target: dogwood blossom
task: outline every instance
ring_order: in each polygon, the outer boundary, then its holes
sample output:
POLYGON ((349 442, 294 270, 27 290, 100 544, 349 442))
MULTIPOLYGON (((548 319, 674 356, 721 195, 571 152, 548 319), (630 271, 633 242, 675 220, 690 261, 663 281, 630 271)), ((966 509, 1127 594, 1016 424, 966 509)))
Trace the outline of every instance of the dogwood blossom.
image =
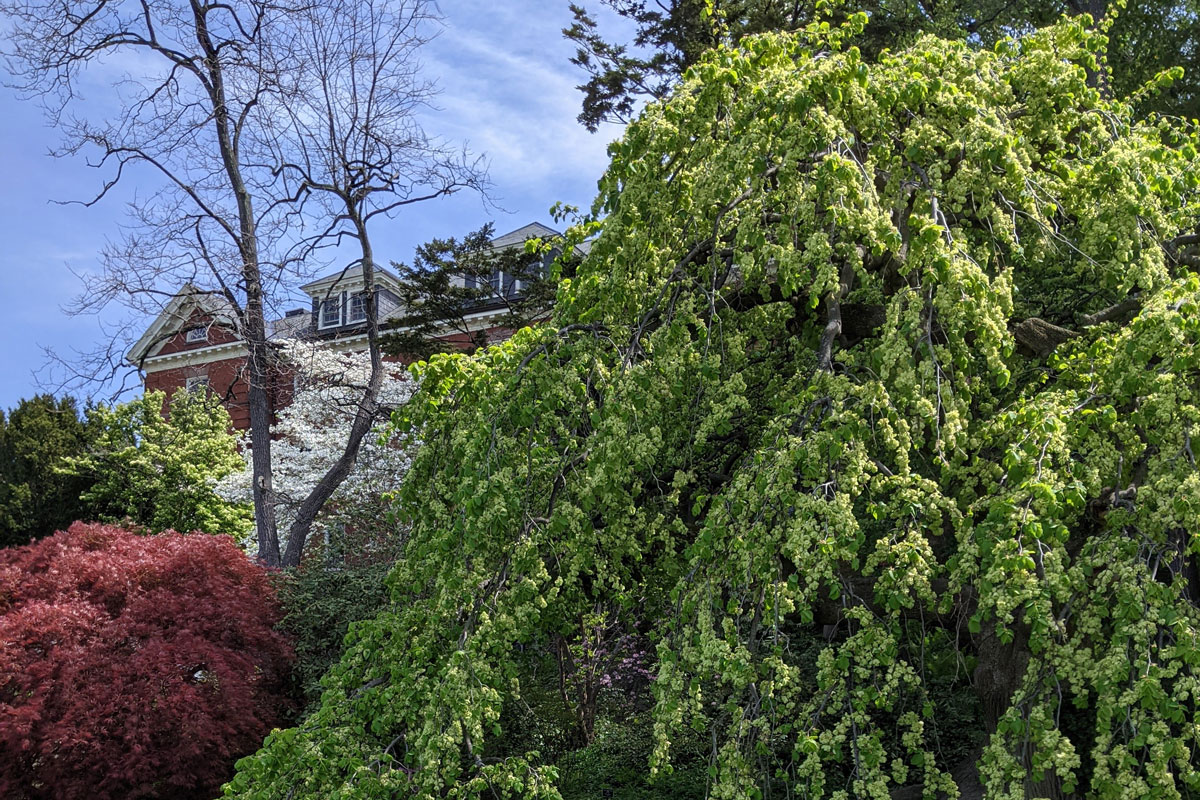
MULTIPOLYGON (((272 487, 280 532, 287 530, 298 507, 342 453, 357 409, 370 376, 370 362, 367 353, 336 353, 320 343, 292 340, 281 345, 281 358, 294 377, 293 402, 279 413, 272 430, 272 487)), ((379 393, 378 426, 363 442, 352 471, 341 484, 314 525, 314 532, 328 543, 332 534, 341 530, 353 519, 360 526, 363 519, 381 521, 386 516, 387 494, 397 488, 409 466, 411 442, 385 431, 389 412, 407 402, 416 384, 401 365, 389 364, 379 393)), ((242 444, 245 468, 227 477, 217 488, 226 499, 249 502, 252 490, 251 456, 254 443, 247 432, 242 444)), ((242 545, 251 550, 256 544, 247 539, 242 545)))

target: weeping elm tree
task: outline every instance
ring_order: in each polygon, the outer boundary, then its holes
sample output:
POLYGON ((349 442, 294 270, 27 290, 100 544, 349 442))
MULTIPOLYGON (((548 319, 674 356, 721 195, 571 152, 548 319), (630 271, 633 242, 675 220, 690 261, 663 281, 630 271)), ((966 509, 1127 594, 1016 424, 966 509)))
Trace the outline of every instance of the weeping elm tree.
POLYGON ((576 278, 562 288, 553 320, 477 355, 434 358, 404 416, 423 438, 402 494, 412 526, 408 555, 392 577, 394 608, 366 626, 327 680, 323 705, 303 728, 274 734, 225 790, 235 797, 557 797, 554 770, 537 754, 505 751, 504 706, 521 701, 518 645, 560 634, 600 602, 631 605, 658 624, 654 688, 656 749, 646 770, 665 776, 682 731, 694 727, 711 739, 711 797, 929 797, 986 791, 988 796, 1180 797, 1200 790, 1200 615, 1197 564, 1200 492, 1193 439, 1200 430, 1200 198, 1195 129, 1165 118, 1135 119, 1126 100, 1106 101, 1087 81, 1105 41, 1078 19, 984 52, 934 39, 866 63, 837 27, 756 38, 706 55, 667 101, 650 106, 615 146, 595 209, 600 234, 576 278), (963 759, 947 755, 962 742, 978 748, 963 759))

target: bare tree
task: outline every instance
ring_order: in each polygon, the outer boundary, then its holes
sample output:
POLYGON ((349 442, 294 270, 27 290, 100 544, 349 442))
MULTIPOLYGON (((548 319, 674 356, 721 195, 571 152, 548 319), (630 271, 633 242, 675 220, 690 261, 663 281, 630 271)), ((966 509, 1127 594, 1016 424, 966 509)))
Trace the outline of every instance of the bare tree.
MULTIPOLYGON (((312 519, 353 464, 358 445, 377 412, 378 377, 365 391, 346 452, 304 504, 285 557, 280 551, 271 481, 269 385, 273 355, 266 324, 268 302, 285 277, 298 273, 318 248, 348 236, 360 242, 359 264, 368 288, 375 284, 367 223, 404 205, 483 183, 480 171, 426 141, 414 116, 430 89, 418 79, 415 55, 434 6, 423 0, 357 3, 348 0, 39 0, 0 0, 0 10, 12 23, 4 54, 19 89, 42 104, 65 138, 58 155, 94 155, 88 164, 107 170, 101 189, 88 203, 97 202, 132 171, 149 169, 161 179, 161 189, 134 204, 121 240, 104 251, 102 273, 88 281, 76 310, 94 310, 119 301, 136 311, 152 312, 187 282, 222 296, 247 351, 248 405, 253 446, 254 500, 259 557, 267 565, 297 564, 312 519), (114 110, 98 119, 70 114, 77 107, 79 79, 89 68, 118 61, 127 66, 109 98, 114 110), (320 235, 297 243, 295 220, 315 217, 320 235)), ((368 329, 374 363, 378 365, 378 322, 373 293, 368 291, 368 329)))
POLYGON ((281 561, 285 567, 298 564, 313 520, 353 467, 361 442, 379 415, 378 392, 383 379, 371 223, 378 218, 390 218, 404 207, 469 188, 486 194, 486 177, 481 162, 428 137, 416 117, 434 94, 434 86, 419 74, 417 52, 426 43, 437 8, 431 0, 328 0, 306 9, 288 49, 300 54, 303 66, 293 73, 275 119, 284 126, 270 141, 275 147, 279 175, 303 202, 320 205, 329 224, 317 234, 300 242, 302 252, 351 239, 357 246, 357 255, 342 271, 361 270, 371 376, 358 405, 342 455, 298 507, 281 561))
MULTIPOLYGON (((162 188, 135 206, 124 240, 104 252, 102 273, 86 285, 78 307, 90 310, 123 300, 140 309, 189 282, 219 291, 225 298, 248 351, 248 398, 251 432, 256 441, 269 441, 270 411, 267 384, 270 362, 264 311, 268 293, 261 262, 263 231, 277 234, 285 219, 276 203, 255 203, 268 192, 273 179, 243 147, 246 131, 256 124, 263 98, 273 91, 280 70, 263 42, 292 8, 269 0, 210 3, 201 0, 111 1, 4 0, 0 7, 12 23, 5 55, 20 88, 40 101, 65 136, 60 155, 99 154, 89 165, 110 169, 94 204, 136 167, 148 167, 162 178, 162 188), (98 62, 127 57, 130 71, 114 85, 115 112, 97 120, 73 116, 79 76, 98 62)), ((270 448, 255 449, 255 504, 259 557, 268 564, 279 564, 278 542, 270 500, 270 448)))

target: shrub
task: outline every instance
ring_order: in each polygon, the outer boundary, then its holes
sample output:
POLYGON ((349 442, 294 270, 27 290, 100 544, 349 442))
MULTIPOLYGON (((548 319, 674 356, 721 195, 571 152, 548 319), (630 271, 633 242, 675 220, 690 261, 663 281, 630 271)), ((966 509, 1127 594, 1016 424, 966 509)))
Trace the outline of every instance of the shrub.
POLYGON ((75 523, 69 530, 27 546, 0 552, 0 796, 16 800, 138 798, 209 798, 215 795, 239 756, 255 749, 291 704, 283 690, 293 656, 285 637, 271 629, 280 615, 265 571, 245 557, 228 536, 167 534, 145 537, 106 525, 75 523))
POLYGON ((559 789, 564 800, 700 800, 706 796, 707 784, 706 759, 703 736, 691 730, 672 743, 677 753, 675 769, 652 779, 647 771, 654 745, 651 720, 646 716, 636 716, 620 722, 604 719, 597 721, 595 738, 589 745, 562 758, 557 765, 559 772, 559 789))
POLYGON ((306 558, 296 570, 280 577, 277 585, 284 615, 278 628, 293 639, 296 655, 295 674, 304 703, 313 704, 320 698, 320 679, 330 666, 340 660, 344 650, 344 639, 350 625, 356 621, 374 618, 388 603, 388 591, 384 581, 398 554, 379 554, 378 559, 349 562, 327 560, 318 546, 313 557, 306 558))
POLYGON ((237 449, 237 437, 230 433, 230 417, 217 398, 201 392, 178 391, 171 397, 168 416, 163 415, 166 394, 153 390, 132 401, 111 407, 99 406, 89 411, 87 423, 95 438, 86 454, 65 459, 62 471, 85 478, 92 486, 81 497, 104 522, 129 519, 154 531, 171 529, 183 531, 199 530, 236 535, 246 534, 253 527, 251 505, 223 499, 216 493, 215 484, 243 463, 237 449))

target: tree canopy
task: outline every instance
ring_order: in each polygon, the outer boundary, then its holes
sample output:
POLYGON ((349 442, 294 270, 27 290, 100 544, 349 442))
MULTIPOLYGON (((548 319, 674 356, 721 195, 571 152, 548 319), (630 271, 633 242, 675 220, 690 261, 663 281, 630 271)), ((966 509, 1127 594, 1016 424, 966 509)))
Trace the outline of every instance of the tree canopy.
POLYGON ((1200 582, 1196 567, 1200 507, 1193 435, 1200 420, 1197 130, 1160 117, 1138 118, 1128 100, 1107 100, 1090 82, 1105 41, 1082 17, 987 49, 931 38, 870 61, 849 43, 866 19, 852 15, 848 27, 811 24, 795 34, 758 36, 704 55, 666 102, 652 104, 614 146, 591 222, 571 234, 600 233, 574 279, 563 283, 551 322, 472 356, 438 355, 419 367, 420 389, 401 415, 422 439, 399 500, 412 526, 406 556, 391 576, 392 608, 353 629, 346 657, 326 676, 321 707, 299 728, 274 733, 226 787, 226 797, 558 797, 555 766, 537 748, 514 745, 510 712, 527 697, 522 654, 555 637, 584 642, 597 613, 649 625, 656 642, 653 689, 655 745, 646 770, 666 782, 685 734, 700 731, 708 753, 709 797, 889 797, 890 792, 969 792, 981 782, 990 798, 1063 795, 1179 797, 1199 790, 1200 582))
POLYGON ((798 29, 834 7, 846 6, 868 12, 869 20, 857 43, 867 55, 907 46, 925 32, 989 47, 1005 37, 1030 32, 1068 15, 1088 14, 1094 20, 1114 15, 1107 52, 1107 79, 1118 96, 1128 96, 1162 70, 1183 65, 1186 75, 1164 91, 1140 99, 1139 108, 1192 118, 1200 115, 1200 4, 1193 0, 944 0, 934 3, 909 0, 867 0, 849 4, 824 0, 797 2, 789 0, 671 0, 650 3, 645 0, 599 0, 601 4, 634 26, 632 42, 608 39, 599 20, 582 5, 570 4, 575 20, 563 33, 578 46, 572 61, 590 77, 580 88, 584 95, 579 120, 594 132, 602 122, 629 120, 640 101, 664 97, 675 87, 684 71, 719 41, 757 33, 798 29), (720 14, 722 26, 716 26, 702 14, 709 4, 720 14))
MULTIPOLYGON (((281 346, 280 359, 292 375, 295 387, 290 404, 279 413, 271 429, 276 516, 288 530, 298 508, 341 455, 358 411, 365 386, 371 381, 373 369, 368 353, 335 353, 325 343, 292 341, 281 346)), ((380 407, 377 424, 357 450, 353 467, 314 522, 314 531, 326 539, 337 529, 356 528, 360 546, 371 538, 368 531, 380 538, 401 538, 387 526, 387 495, 400 483, 408 465, 410 446, 387 431, 388 413, 406 402, 414 384, 399 365, 390 365, 374 397, 380 407)), ((248 435, 241 440, 243 463, 220 480, 215 490, 226 501, 247 508, 252 498, 254 440, 248 435)))
POLYGON ((169 529, 229 534, 239 538, 253 527, 250 504, 223 499, 216 491, 216 482, 243 466, 228 414, 217 398, 204 391, 178 391, 172 395, 168 410, 165 392, 151 391, 132 401, 110 407, 101 405, 89 411, 89 425, 94 431, 94 440, 86 453, 65 459, 61 470, 87 479, 88 487, 81 497, 99 520, 117 522, 126 519, 156 532, 169 529))
POLYGON ((23 400, 5 416, 0 412, 0 546, 23 544, 62 529, 77 519, 90 517, 91 513, 81 496, 90 485, 86 477, 62 473, 65 458, 82 456, 93 437, 93 430, 86 423, 75 399, 71 397, 56 398, 46 394, 23 400))
POLYGON ((558 281, 547 274, 548 254, 537 248, 514 247, 498 248, 493 245, 494 226, 490 223, 460 238, 436 239, 418 246, 412 265, 393 263, 401 278, 399 291, 402 313, 389 321, 383 348, 393 356, 424 359, 436 352, 464 351, 470 353, 489 344, 489 328, 481 328, 470 318, 484 308, 498 313, 492 327, 515 330, 545 319, 555 299, 558 281))

